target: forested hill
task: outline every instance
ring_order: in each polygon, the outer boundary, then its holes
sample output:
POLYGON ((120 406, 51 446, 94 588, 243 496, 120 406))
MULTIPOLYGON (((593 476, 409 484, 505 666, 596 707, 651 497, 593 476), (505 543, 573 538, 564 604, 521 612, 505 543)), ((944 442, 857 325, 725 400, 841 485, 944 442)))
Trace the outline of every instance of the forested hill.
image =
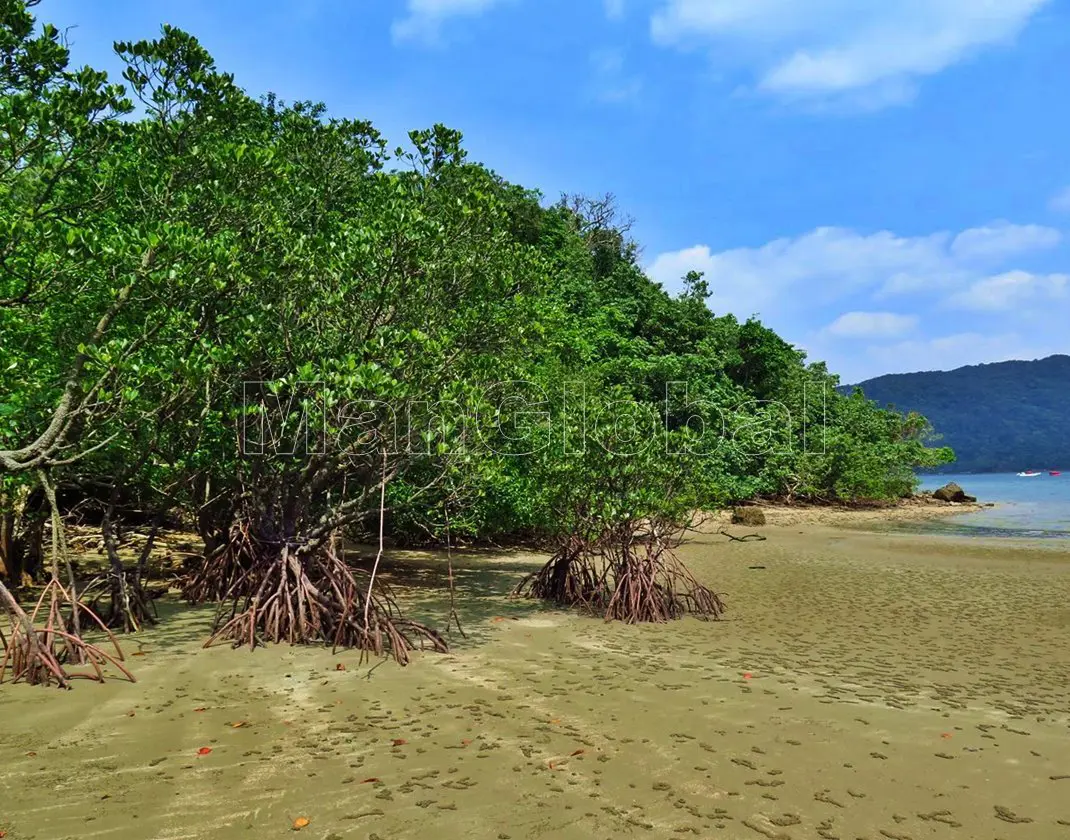
POLYGON ((1057 355, 1035 361, 1014 361, 964 367, 952 371, 886 375, 859 384, 866 396, 882 405, 892 405, 902 412, 918 411, 930 420, 944 445, 952 447, 958 460, 943 469, 951 471, 978 472, 1016 471, 1028 468, 1070 467, 1070 355, 1057 355))

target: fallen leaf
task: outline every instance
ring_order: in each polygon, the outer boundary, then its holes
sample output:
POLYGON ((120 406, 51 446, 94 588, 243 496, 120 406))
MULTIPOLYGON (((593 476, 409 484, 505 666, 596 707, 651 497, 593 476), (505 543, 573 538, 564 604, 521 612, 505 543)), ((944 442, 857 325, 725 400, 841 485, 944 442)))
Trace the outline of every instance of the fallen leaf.
POLYGON ((576 750, 570 754, 570 757, 573 757, 581 755, 585 753, 585 749, 581 748, 576 750))
POLYGON ((505 618, 500 616, 492 617, 491 621, 495 623, 500 622, 505 620, 505 618))
POLYGON ((4 830, 0 829, 0 840, 2 840, 7 836, 7 832, 4 830))
POLYGON ((142 657, 147 655, 147 652, 143 651, 139 651, 132 653, 132 656, 138 657, 142 657))
POLYGON ((204 756, 209 754, 212 752, 212 748, 207 747, 203 747, 198 750, 198 755, 204 756))
POLYGON ((406 739, 394 739, 391 744, 395 747, 406 745, 408 743, 406 739))
POLYGON ((558 724, 561 722, 560 719, 551 719, 549 722, 552 724, 558 724))
POLYGON ((375 783, 379 781, 379 777, 370 777, 361 781, 360 784, 371 783, 375 783))
POLYGON ((231 728, 241 728, 247 726, 247 721, 239 721, 231 724, 231 728))
POLYGON ((200 713, 206 711, 206 707, 201 707, 194 709, 195 712, 200 713))
POLYGON ((743 675, 743 679, 748 680, 752 679, 752 674, 749 672, 745 672, 743 675))
POLYGON ((941 738, 945 739, 949 739, 953 737, 954 736, 950 733, 941 733, 941 738))
POLYGON ((336 666, 335 670, 338 671, 346 671, 346 666, 342 663, 337 663, 336 666))
POLYGON ((304 817, 300 817, 295 819, 293 823, 293 830, 297 831, 302 829, 310 825, 310 820, 304 817))
POLYGON ((472 743, 472 739, 462 739, 461 743, 462 743, 463 746, 466 746, 472 743))
POLYGON ((33 751, 26 753, 27 758, 28 757, 36 757, 37 753, 33 751))

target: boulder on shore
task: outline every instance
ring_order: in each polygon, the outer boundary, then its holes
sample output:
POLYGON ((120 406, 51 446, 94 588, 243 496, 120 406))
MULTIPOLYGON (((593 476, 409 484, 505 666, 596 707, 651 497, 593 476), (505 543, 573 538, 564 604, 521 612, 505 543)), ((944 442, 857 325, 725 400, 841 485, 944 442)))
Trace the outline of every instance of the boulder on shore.
POLYGON ((766 525, 766 519, 764 513, 761 509, 754 507, 738 507, 733 510, 731 520, 732 524, 751 526, 762 526, 766 525))
POLYGON ((974 503, 977 501, 976 497, 967 495, 961 487, 956 482, 951 482, 933 492, 933 497, 938 500, 945 502, 964 503, 974 503))

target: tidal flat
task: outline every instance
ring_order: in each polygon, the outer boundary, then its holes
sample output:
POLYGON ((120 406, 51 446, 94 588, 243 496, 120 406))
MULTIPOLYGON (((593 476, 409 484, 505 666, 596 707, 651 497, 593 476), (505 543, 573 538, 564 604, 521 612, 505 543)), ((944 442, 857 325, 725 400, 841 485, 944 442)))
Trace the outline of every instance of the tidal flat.
MULTIPOLYGON (((688 619, 660 626, 624 626, 507 598, 513 585, 544 558, 526 552, 473 552, 453 556, 463 638, 453 629, 450 654, 418 654, 408 667, 364 660, 357 653, 283 647, 202 649, 214 612, 166 602, 159 627, 122 642, 139 682, 76 683, 72 691, 0 685, 0 831, 10 840, 287 837, 334 838, 707 838, 890 840, 1070 837, 1070 552, 1060 544, 871 533, 810 521, 762 528, 765 542, 730 542, 710 530, 679 552, 700 580, 723 594, 729 611, 719 623, 688 619)), ((430 553, 400 552, 392 557, 390 579, 409 613, 444 626, 448 609, 445 563, 430 553)))

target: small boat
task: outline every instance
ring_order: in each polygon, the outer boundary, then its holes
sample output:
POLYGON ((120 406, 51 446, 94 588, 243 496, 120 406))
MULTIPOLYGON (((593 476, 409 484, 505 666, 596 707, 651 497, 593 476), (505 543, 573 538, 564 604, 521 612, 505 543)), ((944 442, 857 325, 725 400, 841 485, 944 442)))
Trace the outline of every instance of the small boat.
POLYGON ((1036 477, 1042 475, 1041 471, 1031 470, 1021 472, 1017 473, 1017 477, 1036 477))
POLYGON ((1062 472, 1055 470, 1050 470, 1049 473, 1050 476, 1060 476, 1062 472))

